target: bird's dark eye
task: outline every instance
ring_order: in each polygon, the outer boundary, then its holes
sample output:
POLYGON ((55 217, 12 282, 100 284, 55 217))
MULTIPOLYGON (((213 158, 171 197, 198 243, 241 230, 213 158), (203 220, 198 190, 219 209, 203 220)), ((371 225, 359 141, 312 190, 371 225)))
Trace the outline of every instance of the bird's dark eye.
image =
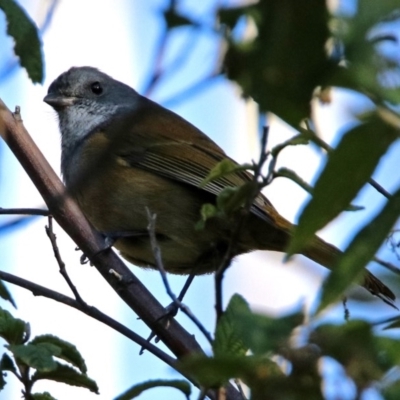
POLYGON ((95 95, 99 95, 102 94, 103 90, 103 89, 100 83, 99 82, 95 82, 91 84, 91 90, 95 95))

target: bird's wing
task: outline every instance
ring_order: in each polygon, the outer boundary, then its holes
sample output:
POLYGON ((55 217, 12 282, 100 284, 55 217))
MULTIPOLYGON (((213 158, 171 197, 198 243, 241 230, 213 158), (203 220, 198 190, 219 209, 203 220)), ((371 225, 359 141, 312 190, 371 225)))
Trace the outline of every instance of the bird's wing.
MULTIPOLYGON (((174 180, 191 185, 198 188, 202 182, 208 175, 210 171, 216 164, 225 159, 230 159, 233 163, 237 164, 225 154, 223 150, 204 134, 191 124, 174 113, 152 102, 147 100, 144 107, 136 113, 134 117, 130 115, 120 121, 122 125, 117 128, 119 132, 130 130, 130 135, 123 134, 123 140, 118 140, 119 145, 114 151, 130 165, 144 169, 174 180)), ((244 170, 223 176, 200 188, 217 196, 224 188, 240 186, 253 180, 253 176, 244 170)), ((279 215, 273 206, 261 193, 255 199, 251 211, 269 223, 276 224, 279 215)))

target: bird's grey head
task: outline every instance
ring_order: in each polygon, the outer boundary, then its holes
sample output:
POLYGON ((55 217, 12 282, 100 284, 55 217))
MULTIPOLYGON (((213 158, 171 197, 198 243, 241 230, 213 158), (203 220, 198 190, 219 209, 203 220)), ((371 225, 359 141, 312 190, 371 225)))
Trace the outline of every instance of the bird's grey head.
POLYGON ((68 152, 72 151, 85 137, 98 128, 107 125, 114 115, 136 107, 139 96, 135 90, 92 67, 73 67, 59 76, 50 86, 44 100, 48 104, 54 108, 58 115, 62 140, 63 156, 68 152))

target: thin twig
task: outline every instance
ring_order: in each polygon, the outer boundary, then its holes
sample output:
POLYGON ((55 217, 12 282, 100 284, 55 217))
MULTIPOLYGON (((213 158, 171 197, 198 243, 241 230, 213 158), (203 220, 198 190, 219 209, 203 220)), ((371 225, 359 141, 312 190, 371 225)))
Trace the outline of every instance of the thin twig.
POLYGON ((84 305, 79 301, 65 295, 32 282, 22 278, 0 270, 0 279, 15 285, 31 291, 34 296, 42 296, 64 304, 76 309, 89 316, 101 322, 130 339, 150 352, 172 367, 176 368, 177 361, 165 353, 156 346, 146 341, 145 339, 117 321, 105 314, 93 306, 84 305))
POLYGON ((155 231, 156 214, 151 214, 150 210, 146 206, 146 210, 149 223, 148 225, 148 229, 152 251, 155 261, 157 267, 160 273, 164 285, 168 294, 172 300, 174 305, 179 309, 192 320, 192 321, 203 334, 210 343, 212 343, 213 339, 211 335, 204 326, 185 304, 183 304, 179 298, 175 294, 171 288, 169 284, 168 278, 164 266, 162 259, 161 250, 157 242, 155 231))
POLYGON ((46 233, 51 243, 53 249, 54 255, 59 266, 59 271, 67 283, 69 287, 73 293, 75 298, 82 306, 87 307, 87 305, 84 301, 67 273, 65 264, 62 259, 57 243, 56 236, 53 231, 53 219, 50 214, 48 217, 48 226, 45 226, 46 233))
POLYGON ((400 268, 395 265, 391 263, 381 259, 377 257, 374 257, 373 260, 374 261, 392 272, 398 275, 400 275, 400 268))
POLYGON ((240 236, 243 225, 244 224, 254 200, 258 194, 261 186, 258 180, 261 175, 262 166, 267 160, 269 153, 266 152, 267 140, 268 142, 269 127, 264 127, 261 143, 261 148, 259 160, 258 164, 254 164, 254 174, 253 181, 256 185, 253 195, 249 196, 240 216, 237 218, 236 225, 232 232, 228 246, 221 263, 218 269, 215 273, 215 304, 217 323, 223 313, 223 302, 222 283, 225 271, 229 268, 232 259, 234 255, 234 250, 237 242, 240 236))
POLYGON ((28 215, 45 216, 49 216, 49 210, 44 209, 26 208, 10 208, 4 209, 6 208, 0 208, 0 215, 28 215))

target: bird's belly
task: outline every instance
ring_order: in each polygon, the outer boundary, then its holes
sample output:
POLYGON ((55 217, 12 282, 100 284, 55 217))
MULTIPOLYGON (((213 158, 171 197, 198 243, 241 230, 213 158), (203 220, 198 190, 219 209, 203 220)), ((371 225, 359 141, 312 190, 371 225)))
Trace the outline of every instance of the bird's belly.
POLYGON ((139 266, 157 267, 148 234, 149 217, 148 212, 156 215, 155 232, 165 269, 173 273, 188 274, 193 271, 199 274, 214 271, 218 266, 222 245, 222 230, 215 226, 198 231, 195 226, 200 219, 200 209, 203 204, 214 199, 207 194, 196 188, 170 180, 143 170, 130 168, 126 172, 121 166, 119 170, 113 169, 99 174, 73 193, 87 218, 102 233, 117 238, 115 246, 127 260, 139 266))

